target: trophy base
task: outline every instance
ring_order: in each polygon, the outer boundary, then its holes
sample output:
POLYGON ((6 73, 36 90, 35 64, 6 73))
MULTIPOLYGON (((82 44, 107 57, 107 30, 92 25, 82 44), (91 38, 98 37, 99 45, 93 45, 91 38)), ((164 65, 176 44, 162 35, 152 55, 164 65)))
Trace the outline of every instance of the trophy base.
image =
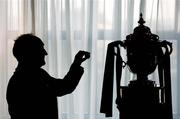
POLYGON ((153 81, 145 80, 147 81, 132 80, 134 81, 130 81, 130 83, 128 87, 121 87, 120 90, 121 94, 121 99, 120 104, 118 104, 119 109, 120 113, 120 119, 170 119, 166 112, 167 110, 166 105, 162 100, 161 93, 163 89, 162 89, 159 87, 155 87, 155 82, 153 81))

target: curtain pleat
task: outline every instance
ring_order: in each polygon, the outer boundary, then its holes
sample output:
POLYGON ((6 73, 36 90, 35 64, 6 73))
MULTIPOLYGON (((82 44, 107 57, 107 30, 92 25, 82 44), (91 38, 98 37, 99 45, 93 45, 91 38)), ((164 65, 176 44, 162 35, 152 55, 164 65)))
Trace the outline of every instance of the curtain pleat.
MULTIPOLYGON (((85 50, 91 52, 91 59, 82 64, 84 68, 84 74, 77 88, 72 94, 62 97, 58 97, 59 119, 105 119, 104 115, 100 113, 100 104, 105 60, 108 42, 109 43, 116 40, 124 40, 128 34, 133 33, 133 29, 138 25, 139 15, 141 11, 146 22, 145 25, 150 27, 152 32, 160 36, 160 39, 164 40, 168 40, 173 43, 174 49, 171 62, 172 76, 173 113, 175 119, 180 119, 180 96, 178 92, 180 88, 180 81, 178 80, 180 67, 179 62, 180 57, 178 52, 180 47, 179 37, 180 39, 180 26, 179 19, 180 17, 179 0, 138 0, 134 1, 130 0, 56 0, 0 0, 0 119, 9 119, 6 98, 6 91, 8 80, 13 73, 17 64, 17 62, 12 54, 12 48, 15 40, 20 34, 27 33, 33 33, 42 39, 49 56, 46 57, 46 64, 43 68, 49 72, 53 77, 63 78, 68 71, 76 53, 80 50, 85 50)), ((127 85, 130 80, 135 79, 136 76, 129 72, 127 67, 123 69, 121 83, 123 85, 127 85)), ((114 105, 113 110, 113 119, 118 119, 119 117, 118 111, 114 105)), ((149 77, 158 83, 157 76, 157 72, 149 77)), ((124 61, 126 61, 126 51, 122 49, 121 55, 124 61)))

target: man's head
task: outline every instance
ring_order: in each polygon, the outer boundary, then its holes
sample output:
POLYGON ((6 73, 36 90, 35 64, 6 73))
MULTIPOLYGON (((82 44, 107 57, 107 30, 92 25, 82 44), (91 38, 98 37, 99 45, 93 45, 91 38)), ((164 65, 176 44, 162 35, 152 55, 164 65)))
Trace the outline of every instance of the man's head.
POLYGON ((31 34, 24 34, 20 36, 19 36, 15 41, 13 49, 13 54, 19 63, 25 65, 40 67, 44 65, 45 64, 45 60, 44 59, 47 54, 46 50, 44 49, 44 45, 40 38, 38 38, 38 37, 31 34))

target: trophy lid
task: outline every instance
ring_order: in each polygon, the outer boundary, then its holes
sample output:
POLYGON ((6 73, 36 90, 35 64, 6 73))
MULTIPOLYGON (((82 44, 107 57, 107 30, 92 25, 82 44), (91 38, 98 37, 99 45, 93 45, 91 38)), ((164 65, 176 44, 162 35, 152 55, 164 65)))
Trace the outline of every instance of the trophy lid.
POLYGON ((143 16, 141 12, 140 14, 140 18, 138 22, 140 25, 143 25, 145 22, 143 18, 141 17, 143 16))
POLYGON ((150 28, 144 25, 145 21, 144 21, 142 13, 140 13, 140 18, 138 22, 139 23, 139 27, 138 25, 134 30, 134 34, 133 32, 134 35, 139 37, 145 35, 151 34, 150 28))

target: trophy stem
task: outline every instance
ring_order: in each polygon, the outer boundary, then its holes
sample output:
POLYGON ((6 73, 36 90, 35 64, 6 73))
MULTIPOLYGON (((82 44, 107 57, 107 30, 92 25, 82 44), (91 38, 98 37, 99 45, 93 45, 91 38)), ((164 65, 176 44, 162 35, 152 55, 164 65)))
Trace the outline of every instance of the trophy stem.
POLYGON ((139 81, 143 81, 148 80, 148 75, 142 74, 137 74, 137 80, 139 81))
POLYGON ((132 87, 154 87, 156 85, 154 81, 148 80, 148 75, 142 74, 137 74, 137 80, 134 80, 130 81, 129 86, 132 87))

